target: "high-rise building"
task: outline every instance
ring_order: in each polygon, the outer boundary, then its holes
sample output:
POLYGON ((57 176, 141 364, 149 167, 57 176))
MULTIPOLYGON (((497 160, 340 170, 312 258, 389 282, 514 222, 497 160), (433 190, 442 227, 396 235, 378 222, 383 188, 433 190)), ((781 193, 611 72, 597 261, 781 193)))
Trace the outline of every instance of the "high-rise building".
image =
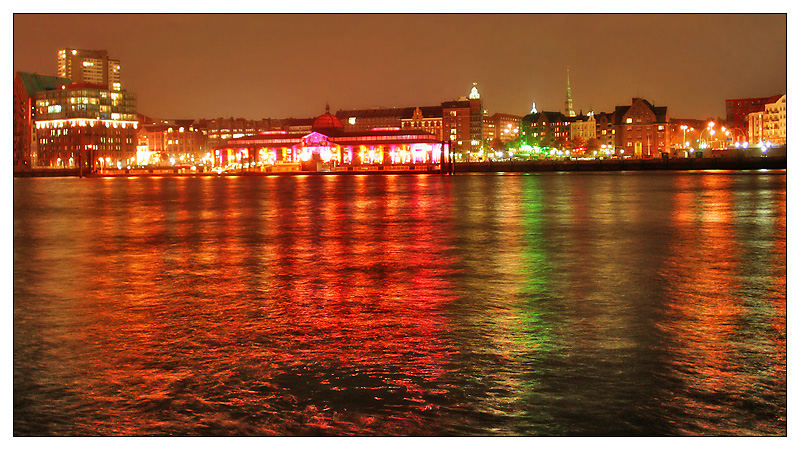
POLYGON ((120 79, 121 65, 118 59, 110 58, 106 50, 89 50, 67 48, 58 50, 58 76, 71 79, 75 83, 85 83, 98 85, 110 90, 121 91, 121 83, 120 79))

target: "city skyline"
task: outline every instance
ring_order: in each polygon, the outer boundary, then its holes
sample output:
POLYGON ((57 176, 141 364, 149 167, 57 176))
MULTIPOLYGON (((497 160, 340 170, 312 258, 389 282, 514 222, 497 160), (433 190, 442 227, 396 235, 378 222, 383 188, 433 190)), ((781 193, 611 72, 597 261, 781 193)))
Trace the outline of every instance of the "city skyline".
POLYGON ((786 14, 717 15, 583 14, 448 14, 432 15, 262 14, 258 15, 112 14, 15 14, 14 19, 14 70, 55 75, 56 52, 61 48, 103 49, 122 62, 121 87, 137 94, 140 113, 156 117, 189 118, 229 116, 251 118, 317 116, 328 102, 333 109, 426 105, 467 95, 472 83, 477 81, 486 110, 524 115, 535 100, 538 110, 562 110, 566 91, 567 66, 576 112, 603 111, 629 102, 631 97, 643 97, 670 107, 670 117, 724 117, 726 98, 766 96, 786 92, 786 14), (747 55, 747 65, 774 69, 736 72, 741 55, 747 55))

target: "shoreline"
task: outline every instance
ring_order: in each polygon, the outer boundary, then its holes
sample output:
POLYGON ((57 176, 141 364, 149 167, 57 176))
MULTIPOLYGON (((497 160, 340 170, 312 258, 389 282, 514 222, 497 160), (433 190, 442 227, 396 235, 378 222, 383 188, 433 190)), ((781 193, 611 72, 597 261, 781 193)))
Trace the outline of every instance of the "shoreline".
MULTIPOLYGON (((721 170, 745 171, 750 170, 787 170, 787 156, 778 157, 730 158, 637 159, 577 160, 552 160, 484 162, 459 162, 454 165, 454 173, 492 173, 588 172, 654 171, 721 170)), ((390 166, 373 170, 367 170, 363 167, 354 167, 355 170, 321 171, 280 171, 244 170, 219 173, 211 171, 207 172, 181 172, 177 169, 158 169, 127 172, 123 170, 111 172, 84 174, 85 178, 119 177, 201 177, 299 175, 385 175, 412 174, 444 174, 437 166, 429 166, 420 170, 391 170, 390 166)), ((43 168, 24 171, 14 171, 14 177, 79 177, 79 169, 53 169, 43 168)))

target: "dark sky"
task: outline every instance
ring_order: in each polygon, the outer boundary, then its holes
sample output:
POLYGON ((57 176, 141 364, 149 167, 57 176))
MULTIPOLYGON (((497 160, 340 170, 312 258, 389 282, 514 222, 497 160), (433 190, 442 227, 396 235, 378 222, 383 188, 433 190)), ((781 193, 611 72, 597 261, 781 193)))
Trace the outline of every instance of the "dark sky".
POLYGON ((567 65, 570 69, 575 110, 611 111, 615 105, 629 104, 632 97, 644 97, 659 106, 668 106, 671 118, 702 118, 724 116, 724 99, 767 96, 786 92, 786 16, 782 14, 730 15, 566 15, 532 14, 518 15, 426 14, 386 15, 362 14, 348 15, 143 15, 49 15, 15 14, 14 19, 14 70, 55 75, 58 48, 105 49, 122 63, 122 86, 138 95, 138 112, 161 118, 204 118, 231 116, 255 119, 269 117, 311 117, 322 113, 327 100, 332 109, 432 105, 466 95, 473 81, 477 80, 486 110, 526 115, 534 99, 539 110, 563 110, 567 65))

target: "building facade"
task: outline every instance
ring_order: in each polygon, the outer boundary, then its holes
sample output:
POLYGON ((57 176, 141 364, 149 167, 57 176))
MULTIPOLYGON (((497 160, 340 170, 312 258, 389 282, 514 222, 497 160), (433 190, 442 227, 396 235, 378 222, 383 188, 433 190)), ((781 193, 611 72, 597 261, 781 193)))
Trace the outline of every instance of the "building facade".
POLYGON ((205 158, 210 162, 210 155, 206 137, 201 130, 195 128, 195 121, 190 119, 184 120, 149 120, 140 116, 140 122, 138 134, 137 159, 137 164, 156 164, 170 162, 182 164, 199 163, 205 158))
POLYGON ((521 125, 522 139, 524 143, 532 147, 549 148, 564 148, 567 146, 570 134, 570 126, 574 119, 569 117, 558 111, 541 111, 524 116, 521 120, 521 125))
POLYGON ((435 106, 433 107, 426 107, 424 111, 422 107, 415 107, 411 118, 407 119, 401 119, 401 129, 420 129, 435 135, 441 142, 442 136, 442 110, 441 106, 435 106))
POLYGON ((749 142, 754 145, 762 142, 777 146, 785 146, 787 142, 786 107, 786 96, 785 94, 777 98, 775 102, 765 104, 763 111, 754 112, 748 115, 748 134, 749 142))
POLYGON ((660 157, 662 153, 670 151, 670 131, 667 107, 657 107, 642 98, 633 98, 630 106, 617 106, 615 110, 615 147, 625 155, 640 158, 660 157))
POLYGON ((39 91, 35 96, 35 129, 37 149, 34 165, 54 167, 87 167, 91 170, 111 166, 122 167, 136 162, 137 131, 138 125, 135 96, 125 91, 113 91, 100 86, 85 84, 62 85, 59 89, 39 91))
POLYGON ((763 111, 767 104, 776 102, 780 97, 780 95, 774 95, 769 97, 755 98, 725 99, 726 115, 726 121, 730 124, 731 128, 743 130, 747 129, 748 125, 748 115, 755 112, 763 111))
POLYGON ((343 122, 327 112, 314 120, 311 132, 268 131, 228 140, 222 147, 213 150, 215 166, 225 166, 231 164, 247 164, 278 166, 289 164, 319 163, 330 167, 371 165, 390 166, 439 163, 445 155, 447 148, 436 135, 423 130, 405 129, 398 127, 375 127, 367 131, 347 131, 343 122))
POLYGON ((85 83, 97 85, 113 91, 118 91, 122 90, 121 81, 121 65, 119 59, 109 58, 107 50, 89 50, 67 48, 58 50, 57 71, 59 77, 68 78, 75 83, 85 83))
POLYGON ((47 90, 57 90, 62 86, 71 84, 70 80, 66 78, 42 75, 22 72, 17 72, 14 79, 13 108, 13 166, 16 171, 33 168, 38 152, 38 142, 35 130, 35 122, 38 117, 37 113, 35 97, 37 93, 47 90))
POLYGON ((570 140, 582 140, 585 142, 596 137, 597 131, 596 126, 597 126, 593 111, 591 112, 586 115, 581 115, 574 118, 575 120, 570 123, 570 129, 569 136, 570 140))
POLYGON ((614 128, 615 120, 614 113, 599 112, 593 115, 595 122, 595 137, 598 141, 599 148, 613 150, 615 146, 615 136, 616 132, 614 128))
POLYGON ((487 117, 487 120, 492 126, 484 130, 484 139, 487 141, 493 141, 497 140, 503 143, 514 141, 520 136, 520 128, 521 116, 504 113, 496 113, 487 117))

